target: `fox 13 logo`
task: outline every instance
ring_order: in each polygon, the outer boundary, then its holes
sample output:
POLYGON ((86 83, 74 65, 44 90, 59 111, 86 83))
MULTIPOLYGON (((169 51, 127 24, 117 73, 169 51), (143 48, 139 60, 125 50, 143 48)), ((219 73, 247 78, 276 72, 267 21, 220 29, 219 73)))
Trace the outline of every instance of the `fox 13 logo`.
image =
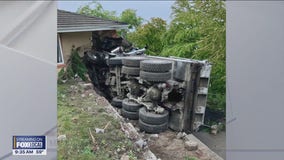
POLYGON ((45 155, 47 154, 46 149, 46 136, 13 136, 13 145, 12 149, 13 151, 13 155, 45 155))

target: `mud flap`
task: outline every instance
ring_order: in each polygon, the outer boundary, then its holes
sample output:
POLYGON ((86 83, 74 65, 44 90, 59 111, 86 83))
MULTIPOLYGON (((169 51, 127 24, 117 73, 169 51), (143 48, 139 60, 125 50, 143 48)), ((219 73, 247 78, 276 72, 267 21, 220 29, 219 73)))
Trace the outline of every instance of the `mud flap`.
POLYGON ((184 115, 183 117, 183 112, 180 112, 182 111, 178 109, 178 110, 171 111, 170 113, 169 124, 169 128, 170 128, 176 131, 182 131, 183 129, 183 123, 184 123, 183 119, 184 115))

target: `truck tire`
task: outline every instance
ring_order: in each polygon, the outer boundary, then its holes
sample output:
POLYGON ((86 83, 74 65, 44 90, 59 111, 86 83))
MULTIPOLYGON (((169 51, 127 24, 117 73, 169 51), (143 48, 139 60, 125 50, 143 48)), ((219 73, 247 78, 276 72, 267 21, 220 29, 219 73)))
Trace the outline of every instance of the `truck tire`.
POLYGON ((108 64, 109 66, 122 65, 122 58, 120 57, 113 57, 115 58, 110 58, 108 64))
POLYGON ((142 105, 132 101, 127 98, 125 98, 122 102, 122 107, 125 111, 134 112, 138 112, 142 105))
POLYGON ((168 122, 158 125, 154 125, 148 124, 140 120, 139 119, 139 123, 138 123, 140 130, 144 131, 148 133, 152 133, 154 134, 162 132, 166 130, 167 130, 168 126, 168 122))
POLYGON ((158 114, 151 112, 146 111, 146 108, 144 107, 139 109, 139 120, 140 120, 145 123, 153 125, 159 125, 161 124, 168 123, 169 119, 169 113, 166 109, 162 114, 158 114))
POLYGON ((166 72, 171 70, 172 66, 172 62, 163 60, 145 60, 140 62, 140 66, 141 70, 149 72, 166 72))
POLYGON ((111 102, 111 105, 118 108, 122 108, 122 101, 124 100, 117 98, 119 97, 114 97, 111 102))
POLYGON ((122 66, 122 71, 121 72, 125 74, 136 76, 139 76, 140 70, 140 68, 136 67, 134 67, 122 66))
POLYGON ((163 82, 169 80, 171 77, 171 72, 162 72, 158 73, 152 72, 140 71, 140 78, 147 81, 158 82, 163 82))
POLYGON ((122 116, 131 120, 138 120, 139 118, 139 112, 134 112, 126 111, 126 110, 122 108, 121 110, 121 114, 122 116))
POLYGON ((122 62, 124 66, 133 67, 140 67, 140 61, 145 60, 146 60, 146 58, 142 56, 129 56, 131 57, 126 57, 122 59, 122 62))

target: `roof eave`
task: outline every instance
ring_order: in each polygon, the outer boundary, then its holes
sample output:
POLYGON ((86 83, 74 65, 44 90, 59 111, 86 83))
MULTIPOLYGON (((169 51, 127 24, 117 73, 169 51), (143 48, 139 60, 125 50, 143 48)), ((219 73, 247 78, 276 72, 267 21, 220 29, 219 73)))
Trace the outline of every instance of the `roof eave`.
POLYGON ((110 30, 128 29, 128 25, 120 25, 118 26, 99 27, 76 27, 62 28, 58 28, 57 31, 59 33, 74 32, 80 32, 95 31, 110 30))

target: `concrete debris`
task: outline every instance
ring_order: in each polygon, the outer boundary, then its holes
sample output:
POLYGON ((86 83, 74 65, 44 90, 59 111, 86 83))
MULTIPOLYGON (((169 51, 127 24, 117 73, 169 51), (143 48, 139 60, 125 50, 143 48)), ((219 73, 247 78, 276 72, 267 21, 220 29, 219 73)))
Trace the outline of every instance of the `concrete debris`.
POLYGON ((82 94, 81 97, 83 98, 87 95, 84 94, 82 94))
POLYGON ((96 128, 95 129, 95 130, 97 134, 100 133, 104 133, 104 129, 96 128))
POLYGON ((85 90, 88 90, 93 89, 93 84, 91 83, 79 83, 80 87, 81 87, 85 90))
POLYGON ((143 149, 146 145, 147 147, 147 142, 142 139, 139 139, 139 140, 134 143, 138 146, 138 147, 143 149))
POLYGON ((72 120, 72 122, 77 123, 78 121, 78 117, 73 117, 72 120))
POLYGON ((65 141, 67 139, 66 136, 67 135, 59 135, 57 138, 58 141, 65 141))
POLYGON ((178 139, 183 139, 187 134, 184 132, 179 132, 176 137, 178 139))
POLYGON ((83 82, 82 78, 79 77, 78 74, 75 74, 74 76, 74 80, 77 82, 83 82))
POLYGON ((130 158, 125 152, 120 159, 121 160, 129 160, 130 158))
POLYGON ((165 109, 159 106, 158 106, 156 110, 155 111, 155 112, 161 114, 159 113, 163 113, 165 109))
POLYGON ((159 136, 158 134, 151 134, 150 137, 151 138, 155 139, 160 137, 159 136))
POLYGON ((194 141, 186 141, 185 144, 185 148, 190 151, 192 151, 197 150, 198 146, 198 143, 194 141))
POLYGON ((117 112, 120 116, 121 114, 121 109, 117 109, 117 112))
POLYGON ((140 129, 137 125, 135 128, 134 126, 135 130, 139 131, 140 129))
POLYGON ((157 159, 157 158, 150 150, 146 150, 148 151, 144 152, 143 157, 144 160, 159 160, 161 159, 157 159))
POLYGON ((211 128, 211 134, 216 135, 218 132, 218 125, 212 125, 211 128))
POLYGON ((126 150, 126 148, 124 147, 120 148, 119 148, 115 151, 118 153, 127 151, 126 150))
POLYGON ((219 130, 211 130, 211 134, 216 135, 217 135, 218 131, 219 130))
POLYGON ((78 90, 78 87, 74 85, 71 85, 70 88, 72 90, 78 90))
POLYGON ((68 81, 66 80, 61 80, 62 83, 66 83, 68 81))

